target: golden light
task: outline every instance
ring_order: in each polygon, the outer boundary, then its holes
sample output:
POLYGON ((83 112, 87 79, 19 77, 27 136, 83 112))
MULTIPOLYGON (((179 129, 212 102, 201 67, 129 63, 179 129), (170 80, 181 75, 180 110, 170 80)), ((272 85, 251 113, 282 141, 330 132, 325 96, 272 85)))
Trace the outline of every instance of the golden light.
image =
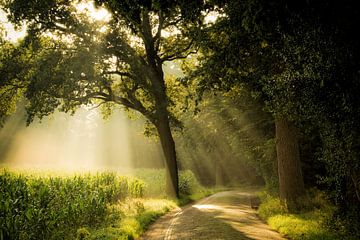
POLYGON ((73 116, 58 112, 47 118, 43 119, 41 123, 37 122, 32 123, 29 127, 25 127, 24 118, 24 110, 15 114, 0 131, 0 167, 6 167, 11 169, 36 171, 67 172, 102 171, 115 171, 130 175, 135 167, 162 167, 163 157, 159 142, 153 139, 146 138, 142 133, 143 129, 143 119, 130 120, 127 113, 119 109, 115 110, 108 120, 104 120, 99 110, 92 107, 83 107, 73 116))
POLYGON ((93 1, 88 1, 90 2, 85 2, 77 3, 75 6, 78 12, 79 13, 84 14, 96 21, 101 21, 108 22, 111 18, 111 14, 104 8, 96 8, 93 1))
POLYGON ((211 210, 215 210, 222 209, 221 207, 217 205, 207 204, 198 204, 191 206, 194 208, 200 209, 199 210, 203 209, 206 210, 206 209, 211 210))
MULTIPOLYGON (((83 2, 75 4, 75 8, 77 11, 77 13, 86 15, 90 21, 97 21, 108 22, 111 18, 111 14, 104 8, 96 8, 93 1, 83 2)), ((5 31, 5 39, 12 42, 16 42, 21 39, 25 37, 27 28, 24 22, 19 29, 15 29, 13 24, 9 22, 4 11, 0 9, 0 25, 5 31)), ((104 26, 99 29, 99 32, 103 33, 107 31, 107 27, 104 26)))
POLYGON ((14 26, 10 23, 9 23, 7 19, 6 14, 3 10, 0 9, 0 22, 1 28, 2 26, 5 31, 5 39, 12 42, 16 42, 20 39, 24 38, 24 37, 26 34, 26 26, 24 22, 20 28, 20 29, 15 30, 14 26))
POLYGON ((226 15, 218 12, 219 9, 215 9, 214 11, 211 11, 207 13, 203 12, 204 16, 204 23, 207 24, 214 24, 217 20, 219 17, 223 17, 226 15))

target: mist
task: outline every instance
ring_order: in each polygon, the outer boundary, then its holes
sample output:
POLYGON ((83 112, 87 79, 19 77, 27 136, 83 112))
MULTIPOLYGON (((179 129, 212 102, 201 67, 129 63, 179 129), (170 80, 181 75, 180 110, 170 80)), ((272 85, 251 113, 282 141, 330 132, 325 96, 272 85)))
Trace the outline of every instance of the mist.
POLYGON ((106 171, 129 172, 133 169, 139 167, 159 168, 163 166, 163 157, 159 143, 155 137, 144 137, 144 119, 140 116, 130 120, 127 113, 117 109, 108 119, 104 120, 99 109, 80 108, 73 116, 65 113, 57 112, 50 117, 44 118, 41 122, 35 121, 26 128, 25 123, 25 111, 21 108, 12 116, 8 120, 5 125, 0 131, 0 163, 2 167, 21 170, 44 170, 73 172, 86 171, 106 171))
POLYGON ((237 98, 227 98, 220 96, 205 96, 205 101, 199 105, 200 113, 194 116, 190 114, 183 118, 184 126, 184 133, 176 138, 177 142, 178 155, 181 165, 184 169, 191 169, 203 185, 210 186, 236 186, 245 184, 258 185, 263 185, 268 178, 276 178, 276 165, 273 138, 274 134, 273 123, 270 116, 262 111, 262 106, 253 100, 248 96, 243 95, 243 99, 237 98), (250 107, 246 108, 242 107, 245 102, 250 107))

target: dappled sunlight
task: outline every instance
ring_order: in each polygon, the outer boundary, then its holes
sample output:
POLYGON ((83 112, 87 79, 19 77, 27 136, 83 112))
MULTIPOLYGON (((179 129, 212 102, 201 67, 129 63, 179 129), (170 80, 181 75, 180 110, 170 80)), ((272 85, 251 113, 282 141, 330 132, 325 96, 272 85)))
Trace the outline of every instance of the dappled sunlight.
POLYGON ((266 224, 259 220, 254 210, 249 207, 249 197, 253 196, 253 192, 228 191, 224 192, 218 193, 203 200, 189 208, 185 208, 182 213, 178 218, 172 232, 172 239, 237 239, 241 240, 246 239, 255 239, 259 240, 268 239, 283 239, 280 235, 270 229, 266 224))
POLYGON ((203 210, 214 209, 222 209, 222 207, 216 205, 206 204, 199 204, 197 205, 193 205, 192 207, 202 210, 205 209, 203 210))

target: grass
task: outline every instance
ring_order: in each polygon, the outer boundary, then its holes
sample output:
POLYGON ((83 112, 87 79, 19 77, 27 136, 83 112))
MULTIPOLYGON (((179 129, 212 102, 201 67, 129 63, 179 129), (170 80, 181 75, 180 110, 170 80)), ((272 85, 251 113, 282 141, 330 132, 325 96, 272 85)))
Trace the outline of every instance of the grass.
POLYGON ((165 199, 150 199, 136 198, 134 199, 127 199, 124 201, 108 206, 108 210, 106 218, 102 225, 94 228, 87 228, 85 227, 78 229, 78 234, 77 239, 92 240, 123 240, 134 239, 138 237, 146 230, 148 226, 160 216, 177 207, 176 203, 174 201, 165 199))
POLYGON ((262 202, 259 208, 258 212, 261 218, 265 220, 269 225, 272 228, 288 238, 296 240, 334 240, 341 239, 340 236, 329 228, 328 223, 331 218, 335 208, 327 201, 321 192, 313 190, 309 195, 308 199, 303 201, 304 209, 297 213, 290 213, 284 205, 278 198, 269 195, 263 192, 259 194, 260 198, 262 202))

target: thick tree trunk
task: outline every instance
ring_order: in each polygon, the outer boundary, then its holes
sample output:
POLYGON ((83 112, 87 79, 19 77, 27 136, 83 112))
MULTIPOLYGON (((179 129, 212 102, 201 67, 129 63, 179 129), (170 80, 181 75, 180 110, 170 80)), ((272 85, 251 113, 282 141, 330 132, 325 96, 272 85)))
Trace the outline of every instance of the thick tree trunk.
POLYGON ((301 166, 299 150, 297 134, 297 130, 295 126, 289 121, 283 118, 278 118, 275 120, 276 130, 276 145, 278 166, 279 184, 279 188, 280 198, 284 201, 291 207, 295 204, 297 199, 305 194, 304 182, 303 181, 301 166))
POLYGON ((175 147, 175 143, 173 139, 169 124, 169 122, 167 114, 161 114, 156 125, 164 155, 165 159, 166 181, 166 188, 167 194, 173 197, 177 198, 179 197, 178 176, 178 171, 176 155, 175 147))

